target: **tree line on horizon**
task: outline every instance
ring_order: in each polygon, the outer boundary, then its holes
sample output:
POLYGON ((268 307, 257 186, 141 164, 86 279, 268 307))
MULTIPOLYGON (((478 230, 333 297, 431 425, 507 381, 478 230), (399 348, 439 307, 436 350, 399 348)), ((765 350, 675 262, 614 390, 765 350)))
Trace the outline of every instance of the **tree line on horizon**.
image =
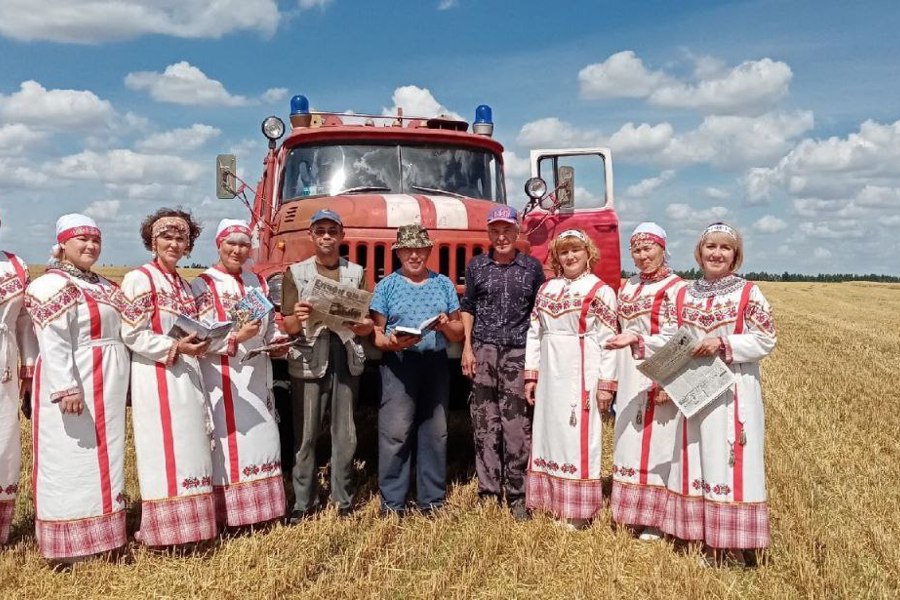
MULTIPOLYGON (((887 275, 881 274, 821 273, 813 275, 785 272, 780 274, 775 273, 751 271, 740 274, 746 279, 752 281, 791 282, 811 282, 834 283, 860 281, 882 283, 900 283, 900 276, 887 275)), ((675 273, 685 280, 694 280, 702 278, 702 271, 696 268, 692 268, 688 270, 676 270, 675 273)), ((622 270, 622 277, 626 278, 636 274, 622 270)))

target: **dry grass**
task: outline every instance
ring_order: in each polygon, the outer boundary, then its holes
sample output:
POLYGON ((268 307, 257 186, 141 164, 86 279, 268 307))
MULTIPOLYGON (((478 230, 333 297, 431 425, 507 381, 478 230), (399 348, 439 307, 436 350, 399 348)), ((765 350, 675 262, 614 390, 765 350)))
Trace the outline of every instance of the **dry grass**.
MULTIPOLYGON (((802 284, 762 284, 776 310, 780 332, 779 348, 764 364, 768 429, 767 452, 774 539, 770 564, 755 570, 703 569, 665 542, 643 543, 611 528, 607 510, 588 531, 567 534, 542 517, 521 525, 495 507, 478 507, 470 470, 463 413, 454 415, 451 474, 456 475, 447 510, 437 518, 379 519, 374 498, 372 419, 360 419, 361 453, 368 464, 359 471, 364 507, 351 518, 340 519, 331 511, 297 527, 276 526, 266 532, 220 540, 206 552, 180 557, 153 553, 132 544, 117 564, 96 560, 76 565, 72 572, 52 572, 39 557, 33 537, 29 490, 30 468, 24 470, 11 547, 0 552, 0 594, 7 597, 208 597, 233 598, 254 597, 447 597, 816 598, 890 598, 900 594, 900 447, 896 440, 900 424, 895 383, 900 364, 900 291, 892 286, 802 284)), ((133 502, 138 497, 131 457, 127 491, 133 502)))

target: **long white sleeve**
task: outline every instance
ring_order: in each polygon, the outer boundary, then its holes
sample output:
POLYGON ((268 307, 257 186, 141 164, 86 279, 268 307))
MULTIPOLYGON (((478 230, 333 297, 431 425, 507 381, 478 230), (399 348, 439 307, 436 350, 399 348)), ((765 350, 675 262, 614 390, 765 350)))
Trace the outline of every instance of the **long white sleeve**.
POLYGON ((30 328, 32 320, 37 330, 32 329, 32 334, 39 345, 42 359, 42 384, 47 390, 52 401, 68 396, 84 394, 78 378, 73 349, 73 342, 77 335, 77 316, 78 304, 82 296, 77 287, 58 275, 49 274, 39 278, 28 287, 26 298, 26 305, 31 316, 27 324, 30 328))
POLYGON ((600 359, 593 367, 596 371, 598 389, 610 391, 615 391, 617 387, 617 351, 603 349, 605 342, 617 333, 618 326, 617 315, 617 302, 615 294, 610 286, 604 285, 598 290, 589 312, 595 316, 593 326, 597 336, 597 341, 601 349, 600 354, 600 359))
POLYGON ((777 343, 777 335, 774 321, 769 304, 757 286, 753 285, 744 314, 744 332, 739 334, 723 335, 725 362, 729 363, 757 362, 771 353, 777 343))
POLYGON ((138 269, 125 274, 122 284, 122 289, 128 305, 123 316, 122 335, 124 343, 134 352, 154 361, 168 365, 173 364, 177 357, 177 341, 162 333, 153 332, 152 319, 155 308, 155 301, 149 276, 138 269))

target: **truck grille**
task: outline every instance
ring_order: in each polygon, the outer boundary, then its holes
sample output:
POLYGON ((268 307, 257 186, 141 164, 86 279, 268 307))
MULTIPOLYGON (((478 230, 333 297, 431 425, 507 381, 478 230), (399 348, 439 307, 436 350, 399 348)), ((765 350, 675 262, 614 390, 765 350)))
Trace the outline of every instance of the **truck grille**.
MULTIPOLYGON (((390 273, 400 268, 399 261, 387 242, 373 242, 360 241, 344 243, 340 247, 340 255, 344 258, 360 265, 365 269, 367 281, 373 286, 390 273)), ((457 286, 465 286, 465 267, 473 257, 483 253, 487 250, 487 245, 482 243, 437 243, 432 252, 431 263, 437 253, 438 272, 450 278, 457 286)))

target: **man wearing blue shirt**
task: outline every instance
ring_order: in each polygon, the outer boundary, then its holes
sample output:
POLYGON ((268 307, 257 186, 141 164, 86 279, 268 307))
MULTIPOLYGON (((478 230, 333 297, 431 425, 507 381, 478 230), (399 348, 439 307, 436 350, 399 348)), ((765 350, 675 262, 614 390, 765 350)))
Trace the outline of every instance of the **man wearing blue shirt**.
POLYGON ((396 242, 392 247, 397 253, 402 268, 377 283, 370 306, 375 324, 375 346, 384 352, 381 365, 382 395, 378 418, 379 484, 383 513, 400 513, 404 510, 409 486, 413 446, 416 452, 416 503, 422 512, 430 512, 444 504, 446 492, 446 462, 447 414, 450 381, 446 349, 447 343, 463 340, 463 329, 459 314, 459 303, 454 285, 447 277, 430 271, 426 265, 433 243, 422 225, 405 225, 398 229, 396 242), (397 327, 416 329, 424 320, 437 317, 434 327, 418 335, 402 334, 397 327))

